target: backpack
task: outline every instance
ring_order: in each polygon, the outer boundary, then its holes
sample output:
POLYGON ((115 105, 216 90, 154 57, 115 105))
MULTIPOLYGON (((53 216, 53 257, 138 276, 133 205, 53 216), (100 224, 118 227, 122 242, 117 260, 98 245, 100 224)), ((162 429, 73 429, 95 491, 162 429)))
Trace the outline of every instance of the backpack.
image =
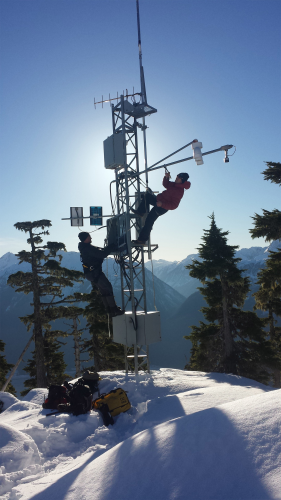
POLYGON ((48 396, 47 397, 42 405, 43 409, 57 409, 58 405, 60 404, 64 404, 68 402, 67 390, 65 386, 61 385, 54 385, 54 384, 49 386, 48 396))
POLYGON ((92 393, 90 387, 86 385, 79 379, 74 385, 68 384, 71 388, 68 394, 68 398, 69 402, 67 403, 57 405, 58 412, 62 412, 71 413, 76 416, 81 415, 79 414, 84 414, 91 410, 92 404, 92 393))
POLYGON ((97 372, 92 372, 88 370, 86 370, 83 374, 81 379, 78 380, 82 380, 84 384, 89 386, 92 392, 92 394, 99 391, 99 380, 102 380, 97 372))
POLYGON ((93 410, 100 410, 102 414, 104 425, 108 426, 109 424, 113 425, 114 423, 113 417, 123 412, 125 412, 131 408, 131 405, 128 398, 126 392, 122 388, 118 388, 109 392, 108 394, 103 394, 98 398, 93 401, 92 406, 93 410))

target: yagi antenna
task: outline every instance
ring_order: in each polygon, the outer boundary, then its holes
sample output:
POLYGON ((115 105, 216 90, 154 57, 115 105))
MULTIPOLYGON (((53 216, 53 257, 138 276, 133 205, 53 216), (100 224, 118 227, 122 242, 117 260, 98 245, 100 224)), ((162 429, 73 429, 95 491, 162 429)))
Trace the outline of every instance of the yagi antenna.
MULTIPOLYGON (((119 101, 119 96, 117 91, 117 97, 113 98, 110 97, 110 93, 108 99, 103 99, 103 95, 101 101, 96 102, 94 97, 94 106, 96 110, 96 104, 102 104, 102 108, 103 107, 103 103, 111 102, 116 100, 119 101)), ((126 93, 123 92, 124 98, 125 96, 127 100, 128 98, 128 97, 141 96, 142 96, 142 93, 138 92, 135 93, 133 87, 133 93, 129 94, 128 91, 128 89, 126 89, 126 93)))

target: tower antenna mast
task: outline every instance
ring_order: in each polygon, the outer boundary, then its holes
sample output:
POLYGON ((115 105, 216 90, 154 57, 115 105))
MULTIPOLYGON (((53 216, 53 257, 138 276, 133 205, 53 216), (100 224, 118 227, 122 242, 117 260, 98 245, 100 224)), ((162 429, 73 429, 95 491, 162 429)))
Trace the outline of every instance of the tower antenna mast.
MULTIPOLYGON (((116 177, 110 184, 115 183, 116 191, 116 208, 112 205, 113 217, 107 216, 107 240, 108 246, 113 244, 115 249, 113 253, 115 260, 120 266, 122 308, 126 313, 113 317, 113 341, 124 345, 125 367, 127 372, 133 360, 136 376, 141 367, 146 366, 149 372, 149 345, 161 341, 160 311, 148 311, 144 256, 146 252, 149 260, 158 246, 150 243, 140 246, 132 241, 132 233, 135 232, 137 240, 144 223, 144 217, 138 215, 137 210, 146 193, 140 190, 144 183, 140 176, 145 173, 146 179, 146 187, 148 187, 148 173, 154 170, 190 160, 194 158, 198 166, 203 164, 202 156, 219 151, 225 151, 225 162, 229 162, 228 151, 233 145, 226 145, 219 148, 205 153, 201 153, 202 143, 195 139, 154 164, 148 168, 147 163, 146 128, 145 117, 158 111, 147 103, 147 99, 142 58, 139 6, 139 0, 136 0, 141 93, 128 94, 127 90, 115 98, 103 99, 98 103, 94 101, 94 105, 106 102, 111 102, 112 123, 113 133, 104 140, 104 167, 113 171, 116 177), (193 150, 193 157, 189 157, 163 165, 163 161, 191 145, 193 150), (140 169, 138 145, 138 128, 143 132, 144 152, 144 170, 140 169), (140 102, 136 102, 135 95, 140 95, 140 102), (132 97, 131 103, 127 97, 132 97)), ((102 225, 102 207, 90 207, 90 217, 83 217, 83 207, 71 207, 71 225, 76 226, 83 225, 83 218, 89 218, 93 225, 102 225)))
MULTIPOLYGON (((139 0, 136 0, 137 14, 138 36, 139 61, 140 69, 141 96, 142 104, 147 104, 146 90, 145 83, 144 75, 144 71, 142 63, 142 57, 141 38, 140 25, 139 4, 139 0)), ((147 169, 147 151, 146 136, 146 132, 145 117, 143 117, 142 120, 143 141, 144 147, 144 162, 145 170, 148 170, 147 169)), ((148 188, 148 173, 147 171, 145 173, 146 181, 146 185, 148 188)))
POLYGON ((161 341, 160 320, 160 313, 156 311, 148 311, 147 303, 144 258, 144 253, 148 252, 148 257, 151 258, 151 252, 157 249, 157 245, 148 244, 141 248, 132 245, 132 233, 136 231, 136 239, 143 223, 140 218, 132 213, 139 205, 145 193, 141 192, 141 180, 139 175, 138 132, 139 127, 143 133, 144 151, 144 169, 146 180, 146 186, 148 186, 148 177, 145 116, 158 111, 147 103, 142 57, 140 27, 139 0, 136 0, 137 14, 138 42, 141 90, 140 94, 140 102, 128 102, 128 95, 121 95, 118 103, 112 105, 112 116, 113 134, 104 141, 104 152, 105 168, 114 170, 116 190, 116 205, 117 215, 111 218, 107 224, 107 238, 108 244, 113 243, 118 250, 115 259, 120 266, 121 282, 122 308, 126 311, 124 315, 113 317, 113 341, 125 345, 125 361, 126 371, 128 371, 130 361, 134 361, 135 372, 137 375, 139 367, 146 365, 149 372, 149 344, 161 341))
POLYGON ((139 4, 139 0, 136 0, 137 14, 138 35, 138 43, 139 55, 140 73, 141 93, 142 103, 147 103, 146 94, 145 82, 144 77, 144 72, 142 62, 142 57, 141 38, 140 25, 139 4))

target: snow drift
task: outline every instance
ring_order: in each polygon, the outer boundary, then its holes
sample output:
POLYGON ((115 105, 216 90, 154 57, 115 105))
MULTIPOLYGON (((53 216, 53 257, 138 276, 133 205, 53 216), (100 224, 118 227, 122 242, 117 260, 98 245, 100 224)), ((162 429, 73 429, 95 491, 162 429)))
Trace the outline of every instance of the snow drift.
MULTIPOLYGON (((104 427, 99 413, 94 412, 76 417, 62 414, 46 418, 47 410, 42 410, 41 404, 46 390, 38 389, 31 391, 23 401, 6 399, 5 410, 0 416, 0 424, 10 438, 11 447, 7 455, 1 458, 1 481, 3 499, 70 500, 84 499, 107 500, 114 498, 125 500, 151 500, 179 499, 204 500, 265 500, 281 498, 281 441, 280 437, 281 409, 281 390, 275 390, 248 379, 222 374, 209 374, 168 369, 153 370, 151 374, 127 375, 122 372, 102 373, 101 391, 106 392, 119 386, 127 390, 132 407, 129 411, 116 417, 114 426, 104 427), (9 470, 12 454, 16 455, 16 446, 21 453, 21 463, 9 470), (28 445, 32 452, 24 456, 24 447, 28 445)), ((0 392, 0 400, 7 396, 0 392)))

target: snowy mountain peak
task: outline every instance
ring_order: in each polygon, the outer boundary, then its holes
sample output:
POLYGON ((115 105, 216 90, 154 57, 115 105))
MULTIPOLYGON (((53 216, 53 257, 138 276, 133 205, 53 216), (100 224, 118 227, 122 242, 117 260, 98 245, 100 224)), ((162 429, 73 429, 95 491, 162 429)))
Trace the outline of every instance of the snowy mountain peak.
POLYGON ((250 261, 248 260, 258 261, 267 259, 268 255, 264 252, 266 252, 268 247, 253 247, 249 248, 244 248, 240 250, 237 251, 235 255, 236 258, 240 258, 243 260, 250 261))
POLYGON ((9 252, 8 252, 1 257, 0 258, 0 272, 3 271, 4 271, 8 268, 16 264, 18 264, 18 259, 13 253, 9 252))
POLYGON ((269 251, 278 251, 276 250, 281 249, 281 240, 276 240, 272 242, 271 243, 266 249, 265 252, 267 255, 269 251))

